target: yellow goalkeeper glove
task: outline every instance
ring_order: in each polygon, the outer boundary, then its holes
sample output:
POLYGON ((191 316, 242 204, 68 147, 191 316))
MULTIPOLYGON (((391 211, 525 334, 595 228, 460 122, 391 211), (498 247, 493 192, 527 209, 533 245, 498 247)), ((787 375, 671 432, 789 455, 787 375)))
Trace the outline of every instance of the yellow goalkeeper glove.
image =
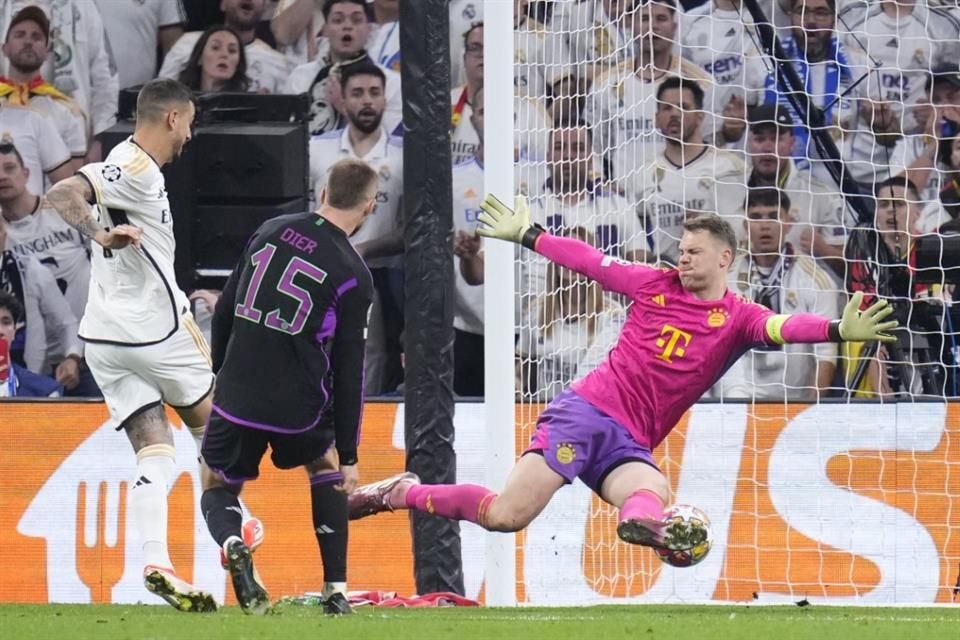
POLYGON ((519 195, 515 197, 515 209, 511 210, 495 196, 488 194, 484 199, 480 206, 483 212, 477 218, 482 224, 477 230, 478 235, 513 242, 524 246, 534 250, 537 237, 544 232, 539 226, 530 224, 530 213, 525 197, 519 195))
POLYGON ((877 340, 883 342, 894 342, 898 339, 887 332, 899 326, 896 320, 882 321, 893 313, 893 307, 885 300, 879 300, 862 312, 859 311, 863 298, 863 292, 858 291, 854 294, 846 305, 839 323, 838 330, 839 337, 843 341, 861 342, 877 340))

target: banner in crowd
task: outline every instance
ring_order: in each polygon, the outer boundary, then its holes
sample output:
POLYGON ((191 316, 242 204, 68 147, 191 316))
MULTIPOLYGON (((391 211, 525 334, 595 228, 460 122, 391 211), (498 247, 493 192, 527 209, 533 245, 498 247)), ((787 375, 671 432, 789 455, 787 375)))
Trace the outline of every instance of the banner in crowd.
MULTIPOLYGON (((953 404, 697 405, 655 454, 672 485, 674 502, 698 505, 711 516, 715 546, 705 561, 691 569, 673 569, 661 564, 648 549, 624 545, 615 536, 616 515, 579 482, 560 491, 545 512, 517 540, 517 597, 519 602, 542 605, 648 602, 827 600, 834 602, 911 603, 950 602, 960 558, 960 408, 953 404)), ((161 602, 142 588, 140 544, 126 501, 136 463, 125 435, 112 430, 101 403, 0 403, 0 580, 0 602, 161 602)), ((258 569, 274 597, 321 589, 322 570, 310 514, 309 486, 303 471, 277 471, 266 457, 258 481, 248 484, 243 496, 251 511, 265 521, 266 541, 256 555, 258 569)), ((172 412, 179 476, 170 494, 169 541, 177 573, 230 604, 234 599, 199 510, 200 490, 194 442, 172 412)), ((353 523, 350 533, 350 588, 415 593, 407 514, 386 514, 353 523)), ((371 403, 365 408, 360 466, 362 483, 393 474, 403 468, 403 405, 371 403)), ((456 416, 459 481, 484 483, 487 457, 482 404, 458 404, 456 416)), ((467 597, 482 596, 485 532, 470 524, 463 526, 463 558, 467 597)), ((541 407, 518 406, 517 449, 521 451, 541 407)))

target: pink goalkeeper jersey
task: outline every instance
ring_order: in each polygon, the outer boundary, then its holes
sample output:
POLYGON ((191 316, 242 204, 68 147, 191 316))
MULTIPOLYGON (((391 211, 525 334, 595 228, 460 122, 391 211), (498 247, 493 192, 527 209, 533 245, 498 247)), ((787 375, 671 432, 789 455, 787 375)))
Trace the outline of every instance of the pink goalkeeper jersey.
MULTIPOLYGON (((605 289, 629 296, 633 303, 616 345, 598 367, 572 387, 577 394, 626 427, 637 442, 652 449, 662 441, 682 416, 721 376, 729 366, 747 350, 756 346, 778 344, 768 335, 767 322, 776 315, 770 310, 728 290, 722 299, 709 301, 698 299, 683 288, 677 271, 624 262, 607 256, 579 241, 542 234, 537 240, 536 251, 552 261, 581 273, 598 282, 605 289)), ((791 342, 818 342, 827 340, 827 318, 795 315, 792 333, 796 336, 801 328, 802 339, 792 338, 791 342)))

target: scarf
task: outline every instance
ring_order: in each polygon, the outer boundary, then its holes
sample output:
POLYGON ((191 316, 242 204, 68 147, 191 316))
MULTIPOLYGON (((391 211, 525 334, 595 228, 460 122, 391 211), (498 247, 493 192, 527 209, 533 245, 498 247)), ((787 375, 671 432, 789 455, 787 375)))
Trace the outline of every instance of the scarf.
POLYGON ((759 266, 753 261, 752 256, 748 254, 747 265, 750 288, 753 293, 753 301, 770 309, 779 315, 781 311, 781 297, 783 278, 785 274, 792 266, 795 259, 794 251, 791 244, 786 243, 784 249, 773 266, 767 274, 762 273, 759 266))
POLYGON ((17 106, 26 106, 30 100, 32 96, 45 96, 64 101, 70 101, 70 98, 61 92, 45 80, 39 75, 27 83, 18 83, 0 75, 0 98, 6 98, 9 104, 17 106))
MULTIPOLYGON (((804 84, 804 95, 800 97, 801 104, 808 99, 810 104, 818 105, 824 112, 824 121, 827 126, 835 123, 834 110, 839 106, 839 97, 852 81, 849 64, 842 45, 835 36, 831 40, 825 60, 826 66, 823 93, 818 93, 813 86, 813 79, 806 59, 806 55, 800 48, 794 37, 783 38, 782 44, 786 57, 785 63, 792 63, 795 70, 804 84)), ((810 142, 809 128, 803 124, 809 120, 797 113, 778 84, 779 68, 767 76, 765 84, 765 104, 779 103, 787 109, 797 124, 794 128, 796 143, 794 155, 802 159, 819 157, 816 150, 809 148, 810 142)))

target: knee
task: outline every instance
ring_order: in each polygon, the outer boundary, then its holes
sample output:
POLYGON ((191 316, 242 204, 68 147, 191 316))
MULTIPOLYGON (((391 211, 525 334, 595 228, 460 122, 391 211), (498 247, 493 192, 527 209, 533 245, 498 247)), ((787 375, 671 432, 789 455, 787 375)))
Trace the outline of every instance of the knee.
POLYGON ((488 531, 510 533, 522 530, 532 521, 532 517, 521 509, 507 503, 499 498, 493 500, 481 523, 488 531))

